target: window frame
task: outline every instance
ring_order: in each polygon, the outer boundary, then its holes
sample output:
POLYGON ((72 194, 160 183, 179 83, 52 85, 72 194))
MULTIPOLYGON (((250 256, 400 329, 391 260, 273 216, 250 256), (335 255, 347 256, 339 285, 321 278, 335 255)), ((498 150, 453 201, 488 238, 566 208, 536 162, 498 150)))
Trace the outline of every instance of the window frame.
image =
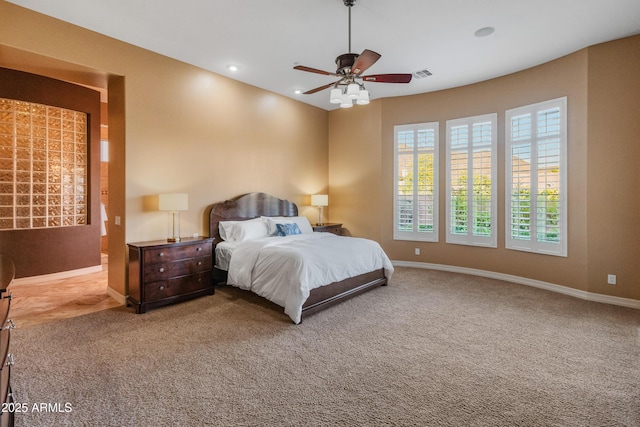
MULTIPOLYGON (((394 202, 393 207, 394 211, 393 216, 394 220, 393 231, 394 240, 420 241, 427 242, 439 242, 439 236, 439 122, 429 122, 423 123, 399 125, 394 126, 394 173, 393 198, 394 202), (431 231, 418 231, 419 223, 412 221, 413 230, 409 231, 399 229, 400 221, 399 209, 400 205, 398 180, 400 167, 399 162, 399 140, 398 136, 400 132, 412 131, 416 133, 421 130, 426 130, 433 131, 434 142, 432 150, 426 150, 431 152, 433 157, 433 197, 431 206, 433 227, 431 231)), ((419 185, 419 180, 413 180, 412 218, 418 218, 418 191, 416 187, 419 185)), ((416 143, 413 150, 413 172, 414 176, 418 176, 418 155, 421 153, 416 143)))
MULTIPOLYGON (((468 117, 449 120, 446 123, 446 154, 445 158, 446 164, 446 239, 446 243, 495 248, 497 247, 498 221, 497 215, 498 209, 498 181, 497 112, 468 117), (490 190, 491 194, 490 201, 490 212, 491 218, 489 223, 490 236, 474 234, 473 216, 474 197, 467 197, 466 212, 472 215, 467 215, 466 222, 467 230, 466 234, 452 233, 452 158, 453 154, 452 139, 452 129, 456 127, 467 126, 469 130, 469 139, 466 150, 467 156, 467 174, 474 177, 476 159, 473 154, 476 147, 473 138, 473 126, 489 122, 491 126, 490 151, 491 155, 490 164, 490 190)), ((474 194, 474 179, 467 179, 466 194, 474 194)))
POLYGON ((567 129, 567 109, 568 101, 566 96, 550 100, 511 109, 505 112, 505 245, 506 249, 522 251, 564 257, 568 256, 568 221, 567 184, 567 148, 568 144, 567 129), (542 138, 537 133, 537 113, 555 108, 559 108, 559 120, 558 179, 558 206, 559 210, 558 221, 558 243, 547 242, 538 240, 537 233, 530 230, 537 230, 538 220, 537 215, 531 215, 531 212, 537 212, 538 201, 536 197, 529 196, 529 233, 531 238, 529 240, 513 238, 512 233, 513 220, 511 207, 513 203, 512 197, 513 179, 513 148, 514 144, 512 126, 513 118, 530 114, 533 120, 531 124, 532 132, 530 147, 531 152, 530 181, 530 187, 529 194, 538 194, 539 179, 537 166, 538 162, 537 152, 542 138))

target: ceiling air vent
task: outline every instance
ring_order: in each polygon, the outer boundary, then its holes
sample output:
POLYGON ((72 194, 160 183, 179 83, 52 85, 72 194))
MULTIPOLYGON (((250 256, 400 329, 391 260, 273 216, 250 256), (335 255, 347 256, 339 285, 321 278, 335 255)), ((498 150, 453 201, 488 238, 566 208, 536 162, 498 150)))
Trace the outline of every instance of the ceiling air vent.
POLYGON ((413 73, 414 77, 418 79, 424 78, 432 75, 432 73, 427 69, 422 69, 424 70, 420 70, 413 73))

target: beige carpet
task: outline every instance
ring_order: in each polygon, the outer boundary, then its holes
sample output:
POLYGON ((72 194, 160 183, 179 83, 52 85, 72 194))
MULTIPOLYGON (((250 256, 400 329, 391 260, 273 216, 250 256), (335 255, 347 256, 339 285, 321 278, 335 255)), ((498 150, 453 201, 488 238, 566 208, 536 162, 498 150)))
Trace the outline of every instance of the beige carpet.
POLYGON ((11 346, 17 362, 12 369, 12 382, 18 403, 26 403, 27 412, 16 414, 16 425, 23 426, 388 426, 640 426, 640 311, 595 303, 520 285, 445 272, 398 268, 390 286, 369 292, 293 325, 280 309, 244 291, 226 288, 211 296, 138 315, 124 307, 39 326, 14 329, 11 346), (47 412, 35 412, 32 404, 49 403, 47 412))

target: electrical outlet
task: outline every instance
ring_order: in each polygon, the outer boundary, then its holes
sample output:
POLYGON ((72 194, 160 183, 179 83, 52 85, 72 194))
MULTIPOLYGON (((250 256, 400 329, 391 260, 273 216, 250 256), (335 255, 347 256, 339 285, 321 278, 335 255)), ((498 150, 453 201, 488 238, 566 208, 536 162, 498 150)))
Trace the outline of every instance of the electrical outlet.
POLYGON ((608 274, 607 279, 607 283, 611 285, 615 285, 617 279, 615 274, 608 274))
POLYGON ((420 248, 415 248, 415 255, 420 255, 420 248))
POLYGON ((119 216, 115 216, 114 219, 115 225, 116 225, 120 226, 121 224, 121 217, 119 216))

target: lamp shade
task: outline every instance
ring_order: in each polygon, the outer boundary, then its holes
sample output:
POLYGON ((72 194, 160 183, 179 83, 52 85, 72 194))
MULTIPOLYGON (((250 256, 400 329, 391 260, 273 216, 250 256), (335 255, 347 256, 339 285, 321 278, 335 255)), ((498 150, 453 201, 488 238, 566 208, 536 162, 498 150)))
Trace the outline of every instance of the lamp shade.
POLYGON ((350 98, 345 94, 344 94, 342 98, 342 100, 340 104, 340 108, 351 108, 353 105, 352 99, 350 98))
POLYGON ((369 104, 370 100, 369 93, 367 90, 363 89, 359 91, 359 96, 356 102, 359 105, 365 105, 369 104))
POLYGON ((328 195, 323 195, 320 194, 316 195, 312 195, 311 198, 311 205, 314 206, 328 206, 328 195))
POLYGON ((337 88, 331 90, 330 95, 330 103, 335 104, 340 104, 342 101, 342 90, 337 88))
POLYGON ((184 211, 188 210, 188 193, 169 193, 167 194, 158 194, 158 209, 161 211, 184 211))
POLYGON ((356 99, 358 98, 360 89, 358 84, 354 83, 352 83, 347 86, 347 93, 346 91, 347 96, 351 99, 356 99))

